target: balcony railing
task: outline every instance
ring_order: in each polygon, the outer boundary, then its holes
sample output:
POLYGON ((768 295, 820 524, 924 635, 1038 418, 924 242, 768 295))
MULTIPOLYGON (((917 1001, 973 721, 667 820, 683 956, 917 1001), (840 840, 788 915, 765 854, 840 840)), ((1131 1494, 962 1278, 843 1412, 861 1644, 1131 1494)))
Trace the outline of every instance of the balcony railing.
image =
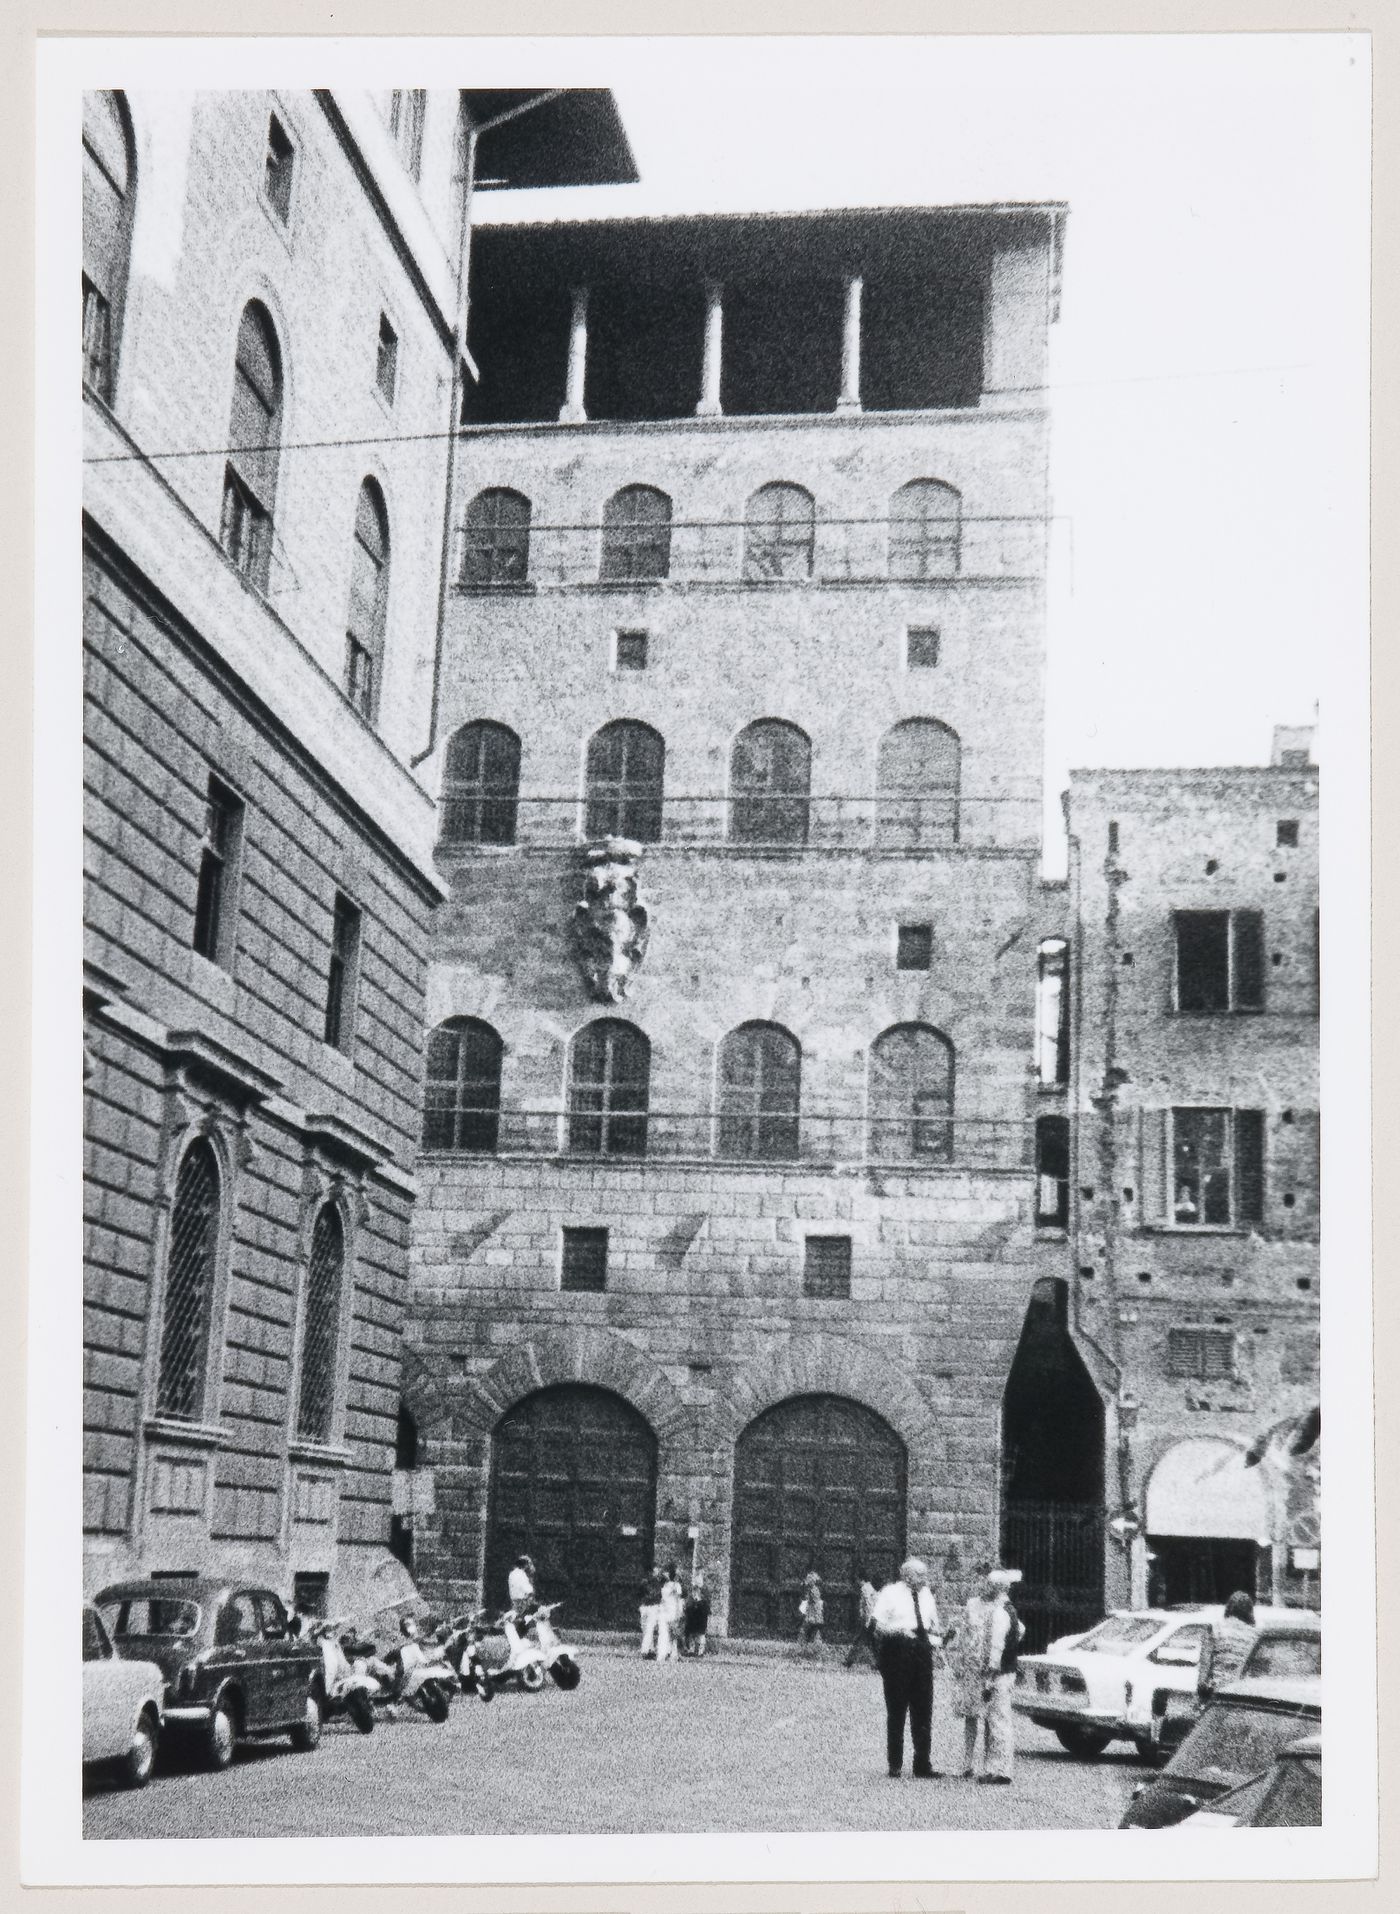
POLYGON ((458 525, 453 572, 460 590, 511 591, 592 585, 608 592, 672 587, 755 588, 861 585, 917 586, 958 580, 1016 580, 1045 574, 1048 520, 1032 515, 963 516, 957 521, 935 521, 912 536, 909 521, 882 517, 818 517, 810 528, 753 526, 743 519, 672 519, 669 540, 606 537, 601 522, 534 522, 514 527, 458 525))
POLYGON ((524 794, 449 781, 443 786, 439 850, 467 853, 499 847, 563 848, 612 834, 670 847, 715 847, 741 855, 810 851, 861 851, 899 855, 936 853, 964 844, 1023 843, 1034 838, 1039 827, 1040 797, 1036 789, 967 795, 944 789, 919 796, 898 794, 738 797, 688 794, 660 796, 650 787, 608 801, 606 818, 587 796, 524 794))
POLYGON ((427 1157, 564 1158, 581 1163, 683 1162, 773 1168, 860 1167, 868 1173, 924 1174, 950 1170, 1031 1171, 1035 1158, 1034 1126, 1026 1120, 936 1114, 873 1116, 846 1111, 628 1110, 573 1112, 559 1108, 508 1109, 432 1107, 431 1085, 423 1151, 427 1157))

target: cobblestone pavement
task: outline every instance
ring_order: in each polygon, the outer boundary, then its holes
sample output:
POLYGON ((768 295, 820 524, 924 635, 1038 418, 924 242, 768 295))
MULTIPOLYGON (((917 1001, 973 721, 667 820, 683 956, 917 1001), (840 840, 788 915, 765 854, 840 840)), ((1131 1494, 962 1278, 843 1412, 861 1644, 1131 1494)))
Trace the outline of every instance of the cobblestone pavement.
POLYGON ((244 1749, 227 1773, 205 1773, 164 1763, 141 1795, 92 1787, 83 1805, 88 1838, 583 1832, 1115 1828, 1133 1784, 1144 1772, 1128 1744, 1115 1744, 1098 1763, 1074 1762, 1046 1732, 1022 1723, 1015 1786, 985 1787, 964 1779, 891 1781, 885 1773, 880 1681, 869 1668, 736 1657, 658 1666, 604 1650, 584 1649, 584 1681, 575 1693, 501 1694, 489 1705, 461 1696, 441 1728, 416 1715, 380 1723, 368 1738, 341 1721, 329 1726, 316 1753, 296 1755, 285 1741, 244 1749))

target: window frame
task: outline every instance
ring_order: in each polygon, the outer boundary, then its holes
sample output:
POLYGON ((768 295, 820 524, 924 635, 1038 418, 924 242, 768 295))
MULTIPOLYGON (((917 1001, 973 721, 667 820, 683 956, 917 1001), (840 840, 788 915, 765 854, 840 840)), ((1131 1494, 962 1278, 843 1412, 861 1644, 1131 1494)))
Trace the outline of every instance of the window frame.
POLYGON ((914 714, 891 725, 880 737, 875 755, 875 844, 895 849, 947 849, 961 843, 963 741, 959 733, 944 721, 926 714, 914 714), (916 789, 910 781, 890 782, 892 770, 905 768, 889 762, 900 752, 899 739, 940 739, 955 774, 945 782, 926 784, 916 789))
POLYGON ((208 771, 190 947, 202 959, 231 974, 237 951, 237 935, 247 808, 245 799, 217 772, 208 771), (215 810, 225 814, 224 841, 218 842, 211 826, 215 810))
POLYGON ((334 1195, 322 1195, 312 1206, 299 1272, 295 1358, 290 1407, 290 1440, 295 1446, 334 1447, 341 1433, 345 1403, 344 1372, 347 1304, 353 1296, 352 1230, 343 1205, 334 1195), (324 1311, 325 1322, 317 1330, 324 1373, 318 1386, 323 1397, 321 1422, 314 1428, 307 1426, 308 1371, 313 1325, 311 1320, 313 1267, 317 1251, 317 1234, 328 1217, 338 1233, 338 1263, 330 1308, 324 1311))
POLYGON ((276 504, 286 402, 286 358, 276 324, 262 299, 250 298, 242 307, 236 336, 219 538, 222 549, 239 576, 264 597, 269 592, 276 527, 276 504), (243 439, 248 420, 255 411, 263 420, 256 444, 243 439), (253 363, 253 345, 265 358, 270 391, 264 392, 257 380, 263 368, 253 363))
POLYGON ((351 575, 346 621, 346 657, 344 691, 353 708, 371 727, 377 722, 381 697, 392 568, 392 546, 387 505, 381 485, 373 475, 366 475, 357 492, 351 543, 351 575), (366 567, 373 567, 374 602, 370 603, 360 589, 368 573, 366 567), (376 554, 364 534, 367 519, 371 524, 380 549, 376 554))
POLYGON ((1268 1152, 1265 1112, 1259 1109, 1205 1104, 1170 1106, 1165 1110, 1165 1226, 1175 1231, 1240 1231, 1263 1226, 1267 1218, 1268 1152), (1182 1216, 1179 1194, 1184 1185, 1178 1163, 1178 1127, 1182 1117, 1223 1118, 1222 1161, 1197 1167, 1196 1220, 1182 1216), (1228 1212, 1224 1217, 1210 1214, 1212 1193, 1205 1191, 1204 1176, 1209 1172, 1224 1173, 1228 1212), (1241 1144, 1241 1118, 1249 1120, 1250 1141, 1241 1144), (1246 1176, 1254 1180, 1255 1188, 1246 1188, 1246 1176), (1247 1154, 1254 1158, 1249 1164, 1243 1161, 1247 1154))
POLYGON ((726 836, 728 844, 757 849, 801 849, 808 844, 811 827, 811 783, 812 741, 804 729, 788 720, 766 717, 747 723, 736 735, 730 747, 726 836), (798 782, 786 784, 741 781, 741 754, 750 753, 756 744, 763 751, 770 740, 781 741, 799 770, 798 782))
POLYGON ((1188 1017, 1255 1016, 1268 1011, 1265 952, 1265 912, 1253 906, 1221 907, 1172 909, 1171 916, 1171 1014, 1188 1017), (1222 918, 1226 920, 1224 967, 1225 1002, 1214 1004, 1182 1004, 1182 927, 1188 920, 1222 918), (1249 944, 1253 945, 1255 1001, 1241 1001, 1241 979, 1249 960, 1249 944))
POLYGON ((469 499, 463 521, 463 543, 458 575, 459 589, 468 592, 517 591, 529 588, 533 505, 530 498, 513 487, 504 485, 482 487, 469 499), (502 510, 507 502, 522 509, 513 519, 502 510), (488 503, 494 509, 490 516, 485 515, 488 503))
POLYGON ((345 893, 336 891, 333 902, 331 935, 328 962, 323 1041, 327 1047, 350 1057, 354 1052, 362 958, 363 910, 345 893))
POLYGON ((513 846, 517 841, 520 788, 521 740, 511 727, 492 719, 477 718, 460 725, 450 736, 444 756, 444 772, 440 803, 439 847, 448 848, 489 845, 513 846), (511 776, 498 783, 489 782, 488 752, 494 745, 503 751, 510 764, 511 776), (480 775, 464 776, 453 768, 454 755, 464 756, 468 737, 475 746, 480 775), (448 827, 460 821, 456 807, 469 807, 465 812, 473 827, 466 832, 448 827))
POLYGON ((630 483, 613 492, 605 502, 602 515, 598 580, 603 583, 644 585, 664 582, 670 577, 674 512, 672 497, 661 488, 645 483, 630 483), (630 506, 644 499, 656 503, 662 508, 654 519, 637 516, 623 516, 625 500, 630 506))
POLYGON ((853 1238, 848 1234, 820 1232, 805 1235, 803 1241, 802 1293, 805 1298, 817 1300, 850 1301, 852 1297, 853 1273, 853 1238), (836 1268, 823 1270, 820 1265, 830 1251, 836 1268))
POLYGON ((774 584, 804 582, 815 577, 817 515, 815 495, 796 481, 772 480, 755 489, 745 503, 742 572, 745 583, 774 584), (789 566, 789 553, 806 554, 800 566, 789 566), (791 515, 785 507, 805 500, 805 510, 791 515), (777 508, 770 517, 758 502, 772 500, 777 508))
POLYGON ((716 1120, 714 1155, 727 1161, 788 1162, 800 1160, 802 1145, 802 1045, 796 1034, 772 1020, 749 1019, 724 1034, 716 1048, 716 1120), (792 1099, 772 1108, 766 1105, 770 1087, 760 1038, 774 1034, 785 1040, 783 1056, 791 1063, 792 1099), (749 1073, 752 1081, 737 1081, 728 1074, 729 1059, 737 1054, 737 1040, 747 1036, 755 1041, 755 1066, 749 1073), (733 1148, 734 1138, 742 1131, 743 1148, 733 1148))
POLYGON ((213 1136, 198 1130, 185 1139, 174 1160, 160 1268, 160 1292, 154 1318, 149 1399, 153 1416, 160 1422, 189 1427, 205 1425, 221 1379, 223 1278, 229 1208, 229 1180, 227 1166, 213 1136), (213 1194, 207 1225, 197 1380, 190 1392, 189 1407, 182 1406, 174 1377, 168 1377, 172 1268, 176 1254, 182 1175, 198 1151, 208 1162, 213 1194))
POLYGON ((899 1021, 878 1033, 870 1043, 867 1062, 866 1156, 870 1162, 916 1169, 951 1166, 955 1161, 955 1130, 957 1083, 957 1048, 947 1033, 920 1019, 899 1021), (922 1067, 908 1071, 908 1082, 882 1060, 887 1051, 894 1056, 898 1039, 917 1057, 918 1040, 932 1039, 927 1051, 943 1058, 947 1086, 940 1092, 924 1086, 922 1067))
POLYGON ((559 1288, 562 1294, 601 1294, 607 1292, 610 1257, 610 1232, 606 1226, 588 1225, 562 1225, 560 1236, 559 1288), (590 1250, 599 1273, 599 1281, 580 1280, 581 1276, 589 1274, 590 1250))
POLYGON ((647 1154, 649 1121, 651 1046, 644 1030, 624 1018, 606 1017, 591 1020, 576 1031, 570 1043, 567 1094, 567 1146, 569 1154, 616 1160, 642 1160, 647 1154), (630 1076, 621 1075, 617 1060, 619 1049, 630 1045, 641 1067, 630 1076), (602 1043, 601 1069, 585 1077, 580 1066, 591 1059, 591 1047, 602 1043), (618 1102, 619 1095, 636 1090, 640 1102, 618 1102), (584 1097, 597 1099, 591 1106, 580 1102, 584 1097))
POLYGON ((961 576, 963 509, 962 493, 946 481, 920 475, 899 486, 889 499, 887 530, 887 571, 890 578, 905 583, 961 576), (900 510, 897 501, 930 501, 936 499, 951 500, 952 511, 900 510), (941 533, 937 528, 947 526, 951 529, 941 533))
POLYGON ((591 843, 615 836, 639 843, 660 843, 664 827, 666 750, 665 737, 654 727, 636 718, 617 718, 606 723, 593 732, 585 745, 582 836, 591 843), (610 747, 613 740, 621 742, 621 769, 616 776, 604 776, 595 764, 595 755, 610 747), (635 750, 655 747, 655 773, 634 774, 630 760, 635 750))
POLYGON ((505 1046, 498 1031, 483 1019, 467 1016, 449 1017, 429 1031, 425 1050, 422 1143, 424 1153, 482 1156, 499 1154, 505 1046), (450 1078, 444 1073, 431 1075, 433 1040, 450 1035, 456 1041, 455 1068, 450 1078), (467 1067, 474 1057, 465 1040, 470 1036, 478 1041, 477 1055, 488 1055, 492 1068, 472 1074, 467 1067), (429 1131, 432 1120, 444 1112, 448 1115, 449 1141, 430 1140, 429 1131), (451 1083, 453 1093, 451 1103, 435 1110, 430 1103, 431 1088, 451 1083), (469 1100, 473 1092, 485 1085, 481 1101, 469 1100), (470 1126, 478 1126, 470 1132, 477 1140, 466 1140, 470 1126))

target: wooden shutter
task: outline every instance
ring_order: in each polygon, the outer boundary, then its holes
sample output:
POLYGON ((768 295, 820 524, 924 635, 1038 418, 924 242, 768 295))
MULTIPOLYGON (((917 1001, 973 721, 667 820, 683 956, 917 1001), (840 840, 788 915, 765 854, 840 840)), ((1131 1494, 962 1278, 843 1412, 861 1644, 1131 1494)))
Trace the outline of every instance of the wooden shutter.
POLYGON ((1264 1189, 1265 1145, 1264 1112, 1257 1110, 1235 1110, 1234 1115, 1234 1143, 1237 1221, 1243 1223, 1262 1223, 1264 1219, 1264 1189))
POLYGON ((1168 1138, 1167 1111, 1160 1109, 1144 1109, 1139 1111, 1139 1183, 1143 1224, 1149 1227, 1162 1226, 1168 1218, 1168 1171, 1167 1158, 1168 1138))
POLYGON ((1264 976, 1265 972, 1263 914, 1255 910, 1240 910, 1233 913, 1232 963, 1233 967, 1232 990, 1234 1008, 1238 1010, 1261 1010, 1264 1006, 1264 976))

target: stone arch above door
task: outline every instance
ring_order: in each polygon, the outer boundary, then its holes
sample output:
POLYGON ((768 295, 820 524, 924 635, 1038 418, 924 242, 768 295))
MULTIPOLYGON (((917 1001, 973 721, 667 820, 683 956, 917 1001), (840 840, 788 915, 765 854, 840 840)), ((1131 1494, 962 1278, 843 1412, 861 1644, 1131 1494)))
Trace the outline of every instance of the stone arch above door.
POLYGON ((911 1457, 928 1454, 939 1438, 932 1410, 909 1373, 856 1339, 819 1334, 791 1338, 759 1355, 735 1377, 726 1394, 717 1397, 709 1413, 711 1435, 716 1446, 732 1448, 743 1430, 757 1417, 789 1397, 811 1395, 847 1397, 874 1411, 901 1437, 911 1457))
POLYGON ((683 1432, 691 1415, 679 1391, 657 1364, 626 1337, 605 1328, 539 1328, 502 1355, 484 1374, 473 1377, 430 1375, 420 1366, 416 1375, 405 1374, 405 1396, 424 1430, 452 1418, 472 1431, 488 1438, 503 1415, 526 1396, 560 1383, 585 1383, 614 1392, 646 1418, 663 1445, 683 1432))

